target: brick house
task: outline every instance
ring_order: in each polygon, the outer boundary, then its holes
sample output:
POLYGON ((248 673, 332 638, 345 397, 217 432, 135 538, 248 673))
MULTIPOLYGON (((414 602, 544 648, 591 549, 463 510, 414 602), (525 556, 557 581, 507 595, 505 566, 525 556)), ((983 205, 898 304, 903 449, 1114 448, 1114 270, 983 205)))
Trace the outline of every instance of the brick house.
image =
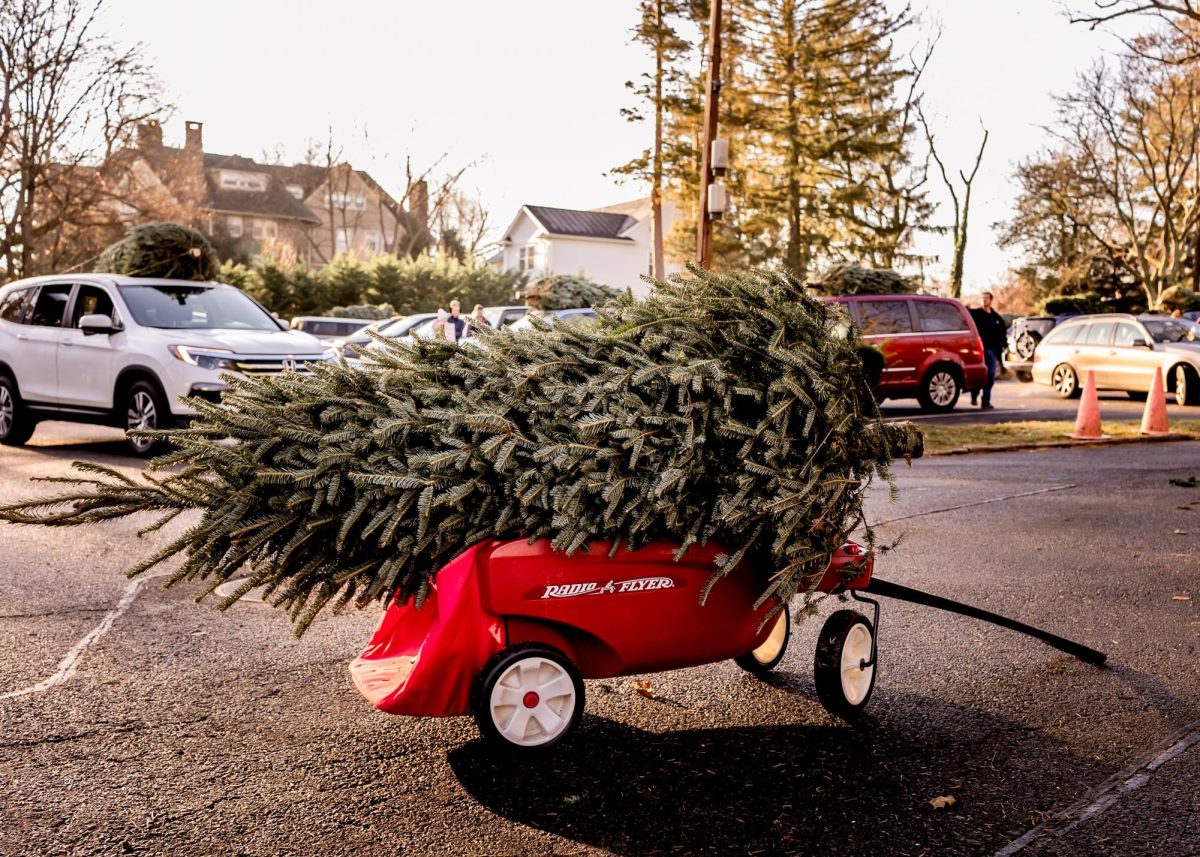
POLYGON ((367 257, 383 253, 404 254, 424 246, 427 229, 419 226, 420 189, 413 194, 418 210, 411 215, 366 173, 342 162, 328 167, 306 164, 289 166, 264 164, 243 156, 203 152, 202 122, 186 121, 183 148, 164 146, 161 124, 153 120, 139 124, 135 148, 124 153, 133 163, 130 171, 143 193, 167 195, 179 210, 191 212, 191 218, 222 247, 235 247, 251 255, 273 241, 290 247, 299 259, 318 265, 343 252, 367 257))

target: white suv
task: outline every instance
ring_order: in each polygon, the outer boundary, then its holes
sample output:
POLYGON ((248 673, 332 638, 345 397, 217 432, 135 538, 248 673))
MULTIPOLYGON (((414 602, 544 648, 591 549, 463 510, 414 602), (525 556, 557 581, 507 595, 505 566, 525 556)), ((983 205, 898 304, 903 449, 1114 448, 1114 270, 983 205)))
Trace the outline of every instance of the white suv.
MULTIPOLYGON (((333 359, 334 353, 309 334, 285 330, 262 306, 236 288, 224 284, 90 274, 40 277, 18 281, 0 288, 0 444, 18 445, 28 440, 39 420, 65 420, 113 425, 129 430, 172 426, 196 413, 184 399, 191 395, 215 401, 226 387, 220 378, 223 373, 257 374, 304 370, 308 362, 333 359)), ((149 455, 155 445, 146 439, 130 437, 127 441, 134 454, 149 455)))

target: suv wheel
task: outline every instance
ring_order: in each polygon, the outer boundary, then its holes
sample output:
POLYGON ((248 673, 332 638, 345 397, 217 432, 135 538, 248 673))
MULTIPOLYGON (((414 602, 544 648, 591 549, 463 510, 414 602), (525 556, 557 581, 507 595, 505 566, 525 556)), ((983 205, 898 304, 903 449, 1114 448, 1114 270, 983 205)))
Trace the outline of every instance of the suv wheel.
POLYGON ((940 365, 932 368, 923 379, 918 395, 918 399, 923 410, 933 412, 944 412, 952 410, 960 397, 962 386, 956 372, 949 365, 940 365))
POLYGON ((0 375, 0 444, 9 445, 22 445, 31 437, 37 423, 25 410, 19 399, 15 384, 8 376, 0 375))
POLYGON ((1016 339, 1014 343, 1015 352, 1018 357, 1027 362, 1031 360, 1036 349, 1039 339, 1035 334, 1029 331, 1023 331, 1016 339))
MULTIPOLYGON (((148 381, 136 381, 126 390, 124 398, 124 426, 127 432, 145 430, 150 430, 166 427, 169 417, 163 397, 155 385, 148 381)), ((133 454, 142 457, 148 457, 157 453, 161 447, 161 441, 140 437, 131 436, 127 434, 126 441, 133 454)))

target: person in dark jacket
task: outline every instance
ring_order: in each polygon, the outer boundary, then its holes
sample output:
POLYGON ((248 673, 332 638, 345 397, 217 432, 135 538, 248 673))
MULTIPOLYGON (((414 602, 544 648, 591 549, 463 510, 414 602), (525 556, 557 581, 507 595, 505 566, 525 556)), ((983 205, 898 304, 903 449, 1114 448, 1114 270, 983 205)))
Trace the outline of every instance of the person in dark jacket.
MULTIPOLYGON (((982 295, 982 307, 970 309, 970 313, 978 331, 983 345, 987 376, 982 392, 982 401, 979 406, 983 409, 993 409, 991 402, 991 393, 997 371, 1003 371, 1003 355, 1006 345, 1006 325, 999 313, 992 309, 993 294, 985 291, 982 295)), ((978 401, 979 391, 971 391, 971 402, 974 406, 978 401)))

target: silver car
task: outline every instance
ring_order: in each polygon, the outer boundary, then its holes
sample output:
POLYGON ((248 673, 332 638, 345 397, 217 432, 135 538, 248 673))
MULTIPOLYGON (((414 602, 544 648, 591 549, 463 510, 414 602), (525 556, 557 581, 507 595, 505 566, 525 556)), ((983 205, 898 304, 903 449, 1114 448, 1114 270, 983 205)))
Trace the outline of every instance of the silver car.
POLYGON ((1032 373, 1033 381, 1051 386, 1064 398, 1078 397, 1088 370, 1094 371, 1097 389, 1126 391, 1132 398, 1144 398, 1152 386, 1156 368, 1161 368, 1167 392, 1181 405, 1200 405, 1200 324, 1181 318, 1147 315, 1102 314, 1072 317, 1051 330, 1038 345, 1033 356, 1032 373))

